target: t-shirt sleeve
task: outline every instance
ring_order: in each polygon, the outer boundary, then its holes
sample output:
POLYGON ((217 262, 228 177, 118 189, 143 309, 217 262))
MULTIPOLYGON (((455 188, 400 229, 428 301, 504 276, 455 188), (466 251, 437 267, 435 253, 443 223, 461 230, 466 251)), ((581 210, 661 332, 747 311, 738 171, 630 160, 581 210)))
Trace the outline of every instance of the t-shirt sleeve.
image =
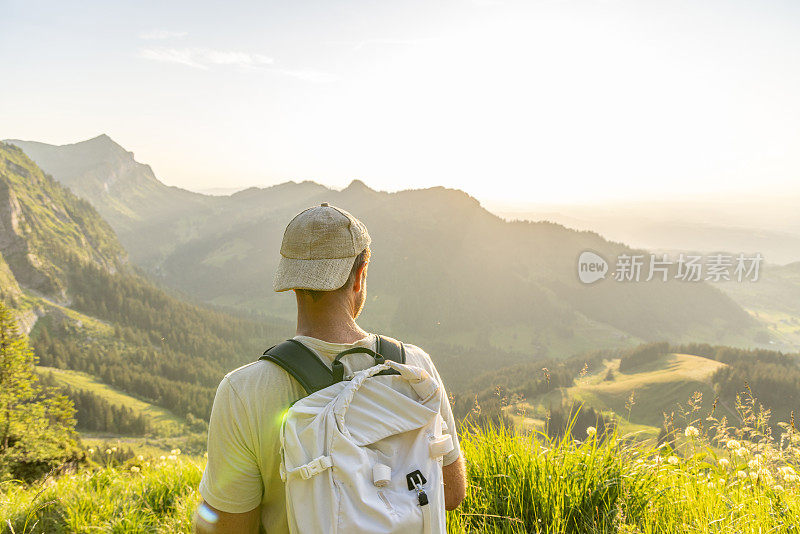
POLYGON ((231 513, 243 513, 255 509, 262 500, 263 489, 261 476, 255 454, 249 439, 250 435, 248 421, 244 405, 226 376, 222 381, 217 390, 210 419, 208 435, 208 461, 200 483, 199 490, 204 500, 213 507, 221 511, 231 513))

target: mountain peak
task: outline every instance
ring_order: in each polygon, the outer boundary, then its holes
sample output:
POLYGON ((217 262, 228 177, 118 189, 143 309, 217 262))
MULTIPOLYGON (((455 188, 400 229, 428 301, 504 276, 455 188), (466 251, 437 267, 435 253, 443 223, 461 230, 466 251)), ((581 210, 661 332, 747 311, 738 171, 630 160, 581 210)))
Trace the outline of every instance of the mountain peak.
POLYGON ((104 133, 92 138, 75 144, 88 143, 95 144, 103 144, 107 145, 120 146, 119 144, 114 141, 111 137, 104 133))
POLYGON ((343 191, 350 192, 376 192, 365 184, 362 180, 358 179, 354 179, 343 191))
POLYGON ((71 146, 88 149, 94 152, 95 151, 103 153, 116 155, 120 156, 125 155, 129 155, 132 160, 133 158, 133 153, 128 151, 109 136, 104 133, 93 138, 75 143, 71 146))

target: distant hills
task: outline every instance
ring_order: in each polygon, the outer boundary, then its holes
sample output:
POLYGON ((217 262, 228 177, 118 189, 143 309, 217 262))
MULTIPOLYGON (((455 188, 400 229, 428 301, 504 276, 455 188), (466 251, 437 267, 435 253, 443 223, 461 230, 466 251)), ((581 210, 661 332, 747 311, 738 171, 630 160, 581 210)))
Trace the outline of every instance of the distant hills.
POLYGON ((661 252, 691 252, 712 253, 722 251, 734 253, 761 253, 768 264, 784 264, 800 261, 800 212, 796 209, 800 202, 800 195, 768 195, 760 197, 728 198, 698 197, 682 202, 676 200, 625 202, 591 205, 562 205, 532 206, 525 210, 515 210, 497 205, 495 212, 510 220, 549 220, 575 229, 595 231, 614 241, 621 241, 633 246, 661 252))
POLYGON ((136 162, 131 154, 104 135, 85 142, 61 146, 12 140, 47 172, 94 205, 115 230, 135 263, 145 268, 165 284, 209 303, 292 318, 293 301, 290 295, 275 295, 270 288, 284 226, 296 212, 325 200, 349 210, 365 222, 373 238, 373 259, 370 266, 370 300, 364 315, 365 326, 437 348, 456 358, 459 351, 506 355, 507 359, 524 359, 533 356, 563 356, 604 346, 630 345, 641 340, 695 340, 745 345, 754 344, 761 327, 743 309, 719 290, 704 283, 660 282, 618 283, 607 279, 590 286, 581 284, 576 277, 576 257, 584 250, 594 250, 610 260, 633 249, 589 231, 577 231, 549 222, 508 222, 486 211, 478 201, 461 191, 439 188, 388 193, 373 190, 358 180, 340 192, 312 182, 290 182, 263 189, 252 188, 227 196, 206 196, 166 186, 158 181, 148 166, 136 162))

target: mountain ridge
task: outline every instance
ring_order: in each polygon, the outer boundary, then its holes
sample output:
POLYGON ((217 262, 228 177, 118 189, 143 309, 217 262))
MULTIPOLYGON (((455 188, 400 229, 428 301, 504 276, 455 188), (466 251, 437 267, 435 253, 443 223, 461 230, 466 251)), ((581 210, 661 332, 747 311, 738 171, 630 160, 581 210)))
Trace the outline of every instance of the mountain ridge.
POLYGON ((150 166, 136 161, 133 153, 126 150, 107 135, 103 134, 94 138, 76 143, 57 146, 32 141, 10 140, 6 142, 19 147, 44 171, 54 176, 74 193, 92 204, 104 219, 111 223, 121 242, 133 257, 161 254, 161 250, 151 250, 152 241, 148 233, 140 237, 142 227, 157 227, 162 232, 174 232, 177 236, 187 229, 176 227, 177 222, 183 219, 190 220, 194 214, 201 217, 207 214, 213 199, 204 195, 169 186, 158 180, 150 166))
MULTIPOLYGON (((578 254, 584 250, 596 250, 608 258, 638 250, 605 239, 595 232, 574 230, 549 222, 506 221, 482 207, 479 201, 463 191, 441 187, 390 192, 374 191, 361 180, 354 180, 339 192, 311 181, 288 182, 265 188, 249 188, 226 197, 174 196, 167 202, 150 202, 146 211, 123 195, 94 197, 99 209, 118 232, 133 261, 158 276, 162 283, 209 303, 277 315, 289 320, 293 315, 293 301, 271 291, 271 281, 285 224, 300 210, 327 201, 350 211, 364 221, 373 236, 369 303, 362 318, 366 326, 435 345, 488 348, 541 356, 563 355, 608 345, 615 346, 663 338, 747 344, 757 324, 727 296, 705 283, 686 285, 675 281, 626 284, 605 280, 591 286, 580 284, 575 273, 578 254), (133 214, 124 214, 106 204, 121 203, 133 214), (143 216, 156 205, 161 214, 143 216)), ((91 174, 84 181, 96 189, 99 176, 91 174)), ((47 148, 54 152, 71 152, 70 146, 47 148)), ((108 144, 111 139, 95 138, 97 144, 108 144)))

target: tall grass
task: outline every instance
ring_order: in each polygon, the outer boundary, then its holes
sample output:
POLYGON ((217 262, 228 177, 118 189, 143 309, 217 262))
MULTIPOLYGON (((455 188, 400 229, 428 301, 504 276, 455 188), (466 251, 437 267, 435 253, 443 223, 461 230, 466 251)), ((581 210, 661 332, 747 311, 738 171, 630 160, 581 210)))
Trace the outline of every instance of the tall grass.
POLYGON ((721 464, 711 448, 704 448, 684 458, 674 453, 668 447, 650 448, 612 436, 602 441, 591 435, 581 443, 566 439, 554 442, 539 434, 526 437, 500 429, 477 430, 462 441, 468 468, 468 494, 460 510, 449 517, 449 532, 558 533, 737 533, 798 532, 800 528, 800 496, 794 470, 787 465, 777 467, 774 475, 745 470, 756 455, 748 455, 733 462, 725 455, 721 464))
MULTIPOLYGON (((522 435, 506 429, 472 429, 462 436, 462 448, 468 465, 468 493, 460 509, 449 514, 448 532, 540 533, 791 533, 800 531, 800 480, 795 470, 800 453, 800 438, 791 426, 777 443, 758 429, 758 417, 748 418, 757 423, 730 430, 723 421, 709 419, 708 430, 702 433, 697 420, 680 429, 680 447, 645 445, 613 435, 602 438, 590 432, 583 440, 551 440, 541 434, 522 435)), ((197 489, 204 462, 173 455, 162 459, 135 458, 45 480, 42 484, 27 486, 12 481, 0 485, 0 516, 3 533, 130 532, 191 533, 191 516, 199 498, 197 489)))
POLYGON ((171 459, 133 460, 122 466, 108 465, 70 475, 63 475, 56 478, 47 478, 38 485, 25 486, 16 482, 0 483, 0 517, 3 523, 0 532, 20 534, 45 533, 49 534, 102 532, 119 533, 178 533, 191 532, 192 515, 200 497, 197 490, 202 472, 202 463, 186 458, 170 456, 171 459))

